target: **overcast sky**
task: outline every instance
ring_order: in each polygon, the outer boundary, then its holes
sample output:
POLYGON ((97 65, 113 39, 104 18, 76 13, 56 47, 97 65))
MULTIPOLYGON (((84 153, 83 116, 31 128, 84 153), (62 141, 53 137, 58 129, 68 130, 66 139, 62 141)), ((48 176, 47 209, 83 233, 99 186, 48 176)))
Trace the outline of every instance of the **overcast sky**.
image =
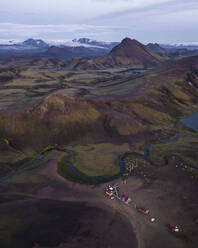
POLYGON ((55 40, 58 39, 64 40, 82 37, 87 37, 100 40, 119 41, 126 37, 134 38, 144 43, 151 42, 176 43, 189 42, 198 42, 198 0, 0 0, 0 39, 15 39, 38 38, 55 40))

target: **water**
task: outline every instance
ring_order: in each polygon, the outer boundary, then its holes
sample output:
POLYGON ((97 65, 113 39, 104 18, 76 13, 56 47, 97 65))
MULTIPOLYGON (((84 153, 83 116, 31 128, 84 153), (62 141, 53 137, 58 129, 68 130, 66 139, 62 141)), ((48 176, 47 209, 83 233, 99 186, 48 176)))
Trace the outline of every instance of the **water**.
POLYGON ((196 131, 198 131, 198 112, 194 113, 194 114, 189 116, 186 118, 182 119, 182 123, 187 126, 195 130, 196 131))
POLYGON ((16 172, 10 174, 1 178, 0 177, 0 182, 2 182, 16 175, 18 175, 36 166, 37 166, 38 163, 43 159, 44 155, 42 154, 40 155, 39 156, 39 157, 33 161, 30 165, 26 167, 16 171, 16 172))
MULTIPOLYGON (((101 179, 100 180, 96 182, 95 178, 87 175, 78 170, 73 164, 72 165, 71 159, 74 154, 74 152, 70 150, 64 149, 65 150, 55 149, 51 149, 54 150, 58 150, 63 152, 67 152, 68 154, 66 157, 66 163, 73 173, 79 176, 85 181, 90 184, 94 184, 105 183, 111 181, 120 177, 125 171, 125 165, 124 161, 125 155, 121 155, 119 158, 119 162, 120 172, 115 175, 107 177, 101 177, 101 179)), ((50 152, 51 151, 47 151, 39 155, 39 157, 33 161, 30 165, 22 169, 20 169, 15 172, 1 178, 0 177, 0 182, 6 181, 8 179, 13 177, 13 176, 21 174, 30 169, 37 166, 38 164, 43 158, 46 153, 50 152)))
MULTIPOLYGON (((134 153, 130 153, 123 155, 122 154, 119 158, 119 162, 120 172, 117 174, 113 176, 108 177, 104 178, 103 176, 100 181, 96 182, 93 177, 89 176, 88 176, 80 171, 74 166, 73 165, 71 161, 71 158, 74 154, 74 152, 66 149, 61 151, 66 152, 69 154, 66 157, 66 163, 72 171, 75 174, 79 176, 88 183, 90 184, 94 184, 105 183, 111 181, 120 177, 125 171, 125 165, 124 160, 126 156, 131 156, 131 155, 138 158, 142 158, 150 162, 149 157, 150 151, 149 151, 151 147, 156 146, 160 144, 164 144, 171 143, 175 142, 182 137, 194 137, 198 138, 198 135, 184 134, 179 135, 179 134, 172 138, 173 139, 159 141, 159 142, 151 144, 148 144, 143 147, 144 152, 143 156, 142 154, 134 153)), ((44 155, 44 153, 42 153, 37 159, 33 161, 30 165, 25 168, 19 170, 7 176, 0 178, 0 182, 2 182, 14 176, 22 173, 26 171, 31 168, 35 167, 42 159, 44 155)), ((184 119, 182 119, 182 123, 198 132, 198 112, 196 112, 196 113, 184 119)), ((62 150, 56 149, 60 151, 62 150)))

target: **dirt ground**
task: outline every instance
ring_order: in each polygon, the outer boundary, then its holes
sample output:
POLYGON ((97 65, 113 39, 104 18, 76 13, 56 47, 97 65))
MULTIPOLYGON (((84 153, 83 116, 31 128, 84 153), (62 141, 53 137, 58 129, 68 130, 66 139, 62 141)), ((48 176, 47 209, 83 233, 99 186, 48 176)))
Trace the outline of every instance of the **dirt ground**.
MULTIPOLYGON (((198 227, 197 222, 198 212, 197 208, 198 204, 197 196, 197 182, 192 180, 188 175, 176 168, 171 167, 155 168, 155 181, 149 187, 145 187, 142 180, 136 177, 130 177, 125 185, 121 179, 111 183, 118 183, 120 187, 120 191, 131 197, 132 201, 129 206, 117 200, 110 200, 104 197, 104 189, 105 185, 93 186, 82 185, 70 182, 66 180, 57 173, 57 160, 60 154, 57 152, 55 157, 49 162, 41 167, 26 173, 26 179, 30 173, 34 173, 38 177, 44 178, 44 182, 28 193, 23 191, 23 187, 21 187, 21 194, 17 189, 17 195, 24 195, 26 201, 33 201, 32 203, 39 201, 46 201, 46 206, 51 206, 51 201, 56 201, 63 204, 68 202, 77 205, 85 204, 86 207, 90 208, 90 214, 93 210, 94 214, 85 218, 82 215, 82 221, 79 225, 74 233, 73 239, 65 243, 64 239, 56 246, 52 246, 53 242, 48 246, 41 242, 34 242, 33 248, 39 248, 54 247, 59 248, 104 247, 108 248, 112 247, 151 248, 193 248, 197 247, 197 239, 198 227), (178 224, 181 231, 180 235, 175 235, 168 230, 167 226, 169 223, 178 224), (150 209, 150 215, 145 215, 141 214, 135 209, 134 205, 150 209), (79 231, 87 237, 83 239, 75 238, 79 231), (150 217, 155 217, 156 221, 151 224, 150 217), (84 227, 89 226, 89 231, 84 227)), ((8 185, 17 184, 14 178, 2 186, 4 190, 8 185)), ((47 221, 47 225, 54 225, 51 223, 47 221)), ((37 204, 37 208, 43 210, 37 204)))

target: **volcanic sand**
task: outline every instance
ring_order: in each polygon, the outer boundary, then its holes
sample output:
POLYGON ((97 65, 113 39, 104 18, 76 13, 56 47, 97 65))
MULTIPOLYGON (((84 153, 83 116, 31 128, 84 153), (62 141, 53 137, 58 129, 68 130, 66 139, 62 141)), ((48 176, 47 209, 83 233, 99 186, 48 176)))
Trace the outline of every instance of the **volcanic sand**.
POLYGON ((147 189, 143 187, 143 182, 137 178, 129 178, 126 185, 121 179, 114 181, 119 183, 121 191, 132 198, 132 202, 130 207, 117 200, 112 201, 105 198, 103 193, 105 185, 93 186, 82 185, 70 182, 66 180, 57 173, 57 162, 58 153, 55 158, 48 163, 48 165, 38 169, 38 173, 47 177, 49 181, 49 186, 42 188, 37 192, 37 196, 42 199, 56 199, 64 201, 85 202, 92 206, 96 206, 100 208, 109 210, 114 213, 118 212, 129 220, 133 229, 136 234, 139 248, 159 247, 163 248, 167 247, 171 248, 180 247, 185 247, 186 244, 169 232, 166 225, 169 223, 177 223, 182 225, 185 221, 185 217, 181 220, 179 215, 181 210, 182 191, 179 184, 177 188, 175 183, 170 180, 169 182, 165 180, 173 172, 167 172, 167 168, 160 168, 157 173, 163 174, 163 178, 157 179, 151 187, 147 189), (147 216, 140 213, 134 208, 134 204, 141 207, 145 207, 150 209, 151 215, 147 216), (155 217, 157 222, 153 223, 150 222, 150 217, 155 217))

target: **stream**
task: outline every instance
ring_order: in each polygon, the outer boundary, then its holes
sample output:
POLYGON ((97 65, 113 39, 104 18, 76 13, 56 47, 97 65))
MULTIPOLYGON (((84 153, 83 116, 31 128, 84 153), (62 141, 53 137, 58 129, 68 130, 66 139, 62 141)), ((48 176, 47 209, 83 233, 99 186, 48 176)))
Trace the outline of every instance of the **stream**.
MULTIPOLYGON (((188 134, 179 134, 168 140, 164 140, 154 143, 148 144, 143 147, 144 154, 134 153, 128 153, 120 156, 119 158, 119 162, 120 172, 117 174, 112 176, 106 177, 102 177, 100 181, 96 182, 93 177, 87 175, 78 170, 71 162, 71 158, 74 154, 75 153, 71 150, 64 149, 62 150, 58 149, 54 149, 54 150, 58 150, 63 152, 67 152, 68 154, 66 157, 66 163, 69 167, 73 173, 79 176, 85 181, 90 184, 94 184, 105 183, 111 181, 120 177, 126 171, 125 166, 124 160, 126 156, 133 156, 137 158, 141 158, 150 162, 149 157, 150 152, 150 148, 158 145, 163 144, 173 143, 177 141, 182 137, 194 137, 198 138, 198 135, 188 134)), ((51 151, 47 151, 45 152, 40 154, 38 158, 34 160, 31 164, 24 168, 20 169, 15 172, 8 175, 0 178, 0 182, 2 182, 14 176, 22 173, 34 167, 36 167, 43 158, 46 153, 50 152, 51 151)), ((182 120, 181 121, 187 126, 197 131, 198 131, 198 112, 182 120)))

